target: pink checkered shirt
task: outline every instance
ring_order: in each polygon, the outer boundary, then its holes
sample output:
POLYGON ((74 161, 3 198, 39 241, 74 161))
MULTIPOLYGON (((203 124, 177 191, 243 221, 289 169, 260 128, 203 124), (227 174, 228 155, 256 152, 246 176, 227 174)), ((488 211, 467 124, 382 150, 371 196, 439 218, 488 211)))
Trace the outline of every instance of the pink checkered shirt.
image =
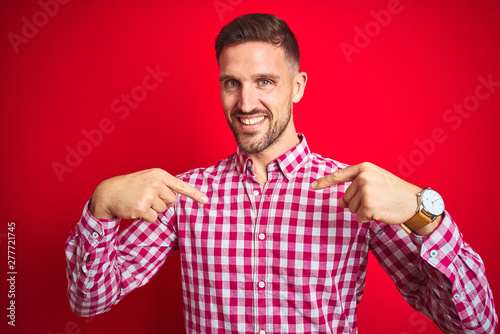
POLYGON ((302 143, 268 165, 268 181, 264 187, 255 180, 253 161, 240 150, 210 168, 198 169, 177 176, 208 195, 210 203, 203 205, 181 195, 173 208, 169 209, 152 224, 137 220, 118 235, 119 220, 95 220, 85 208, 81 219, 67 240, 66 248, 69 301, 74 312, 81 316, 89 316, 107 311, 131 291, 149 282, 170 255, 180 249, 186 333, 357 333, 357 307, 364 289, 368 254, 371 250, 409 304, 431 318, 445 333, 493 333, 497 325, 492 294, 485 276, 482 260, 463 240, 455 224, 447 213, 437 230, 427 239, 414 235, 409 235, 398 226, 391 226, 376 222, 360 224, 350 212, 338 206, 337 201, 348 185, 343 184, 318 191, 311 190, 311 182, 346 165, 310 152, 304 136, 299 135, 302 143))

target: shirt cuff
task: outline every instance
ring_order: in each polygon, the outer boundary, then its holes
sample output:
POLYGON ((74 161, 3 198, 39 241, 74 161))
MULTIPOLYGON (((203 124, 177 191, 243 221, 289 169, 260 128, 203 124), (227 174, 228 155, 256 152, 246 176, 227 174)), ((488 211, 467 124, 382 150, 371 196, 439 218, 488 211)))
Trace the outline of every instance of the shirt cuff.
POLYGON ((412 233, 410 236, 414 244, 420 248, 420 256, 430 265, 434 267, 444 274, 453 282, 455 277, 454 276, 453 263, 459 253, 463 243, 462 236, 457 226, 447 211, 445 211, 443 219, 436 229, 428 236, 422 236, 412 233))
POLYGON ((119 228, 121 218, 107 219, 97 219, 93 217, 88 208, 90 200, 86 204, 82 214, 81 220, 77 226, 78 228, 79 234, 84 244, 85 249, 89 250, 97 247, 98 244, 105 242, 110 242, 116 234, 119 228))
POLYGON ((90 200, 85 205, 80 221, 77 225, 78 233, 82 248, 82 269, 88 278, 96 275, 100 259, 106 257, 105 253, 112 249, 113 243, 119 227, 121 219, 117 218, 113 219, 97 219, 93 217, 88 208, 90 200))

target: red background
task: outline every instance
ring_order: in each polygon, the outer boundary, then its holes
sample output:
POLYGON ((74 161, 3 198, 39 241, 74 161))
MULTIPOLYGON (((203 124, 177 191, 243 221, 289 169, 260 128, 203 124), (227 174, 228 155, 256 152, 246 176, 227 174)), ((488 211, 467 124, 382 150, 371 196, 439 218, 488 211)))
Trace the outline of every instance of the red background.
MULTIPOLYGON (((1 279, 1 332, 31 333, 183 333, 179 256, 174 255, 150 284, 128 296, 110 312, 88 319, 73 316, 66 298, 64 241, 77 221, 87 199, 101 180, 112 176, 158 166, 174 174, 196 167, 208 166, 232 153, 236 145, 225 121, 219 98, 218 71, 213 48, 215 36, 222 26, 238 15, 254 12, 274 13, 283 18, 296 34, 301 49, 302 69, 310 75, 304 98, 294 109, 297 129, 305 134, 313 151, 350 164, 370 161, 420 186, 431 186, 441 192, 466 241, 482 255, 496 300, 500 300, 500 271, 498 267, 498 240, 500 225, 497 221, 500 180, 497 167, 500 154, 498 135, 500 86, 477 105, 472 105, 479 75, 500 82, 500 1, 461 1, 402 0, 390 22, 377 30, 372 12, 386 9, 394 0, 352 1, 252 1, 248 0, 192 1, 70 1, 44 17, 41 5, 34 1, 3 1, 0 7, 1 66, 0 117, 2 194, 0 205, 1 268, 7 273, 7 222, 16 221, 16 331, 6 323, 8 285, 1 279), (123 94, 138 93, 148 66, 157 67, 170 74, 121 120, 110 105, 123 94), (67 147, 84 150, 85 155, 58 178, 53 167, 55 162, 66 165, 67 147), (355 46, 356 27, 369 30, 369 40, 347 59, 340 48, 341 42, 355 46), (89 148, 83 131, 97 129, 102 119, 109 119, 111 130, 89 148), (469 118, 445 120, 446 110, 465 101, 472 104, 469 118), (40 27, 22 42, 12 42, 12 36, 23 36, 24 17, 40 27), (430 143, 434 128, 442 128, 446 141, 430 143), (414 161, 413 171, 401 170, 401 158, 414 161), (416 141, 427 143, 423 153, 416 141)), ((359 308, 359 333, 440 333, 436 326, 407 305, 372 256, 368 271, 366 291, 359 308)))

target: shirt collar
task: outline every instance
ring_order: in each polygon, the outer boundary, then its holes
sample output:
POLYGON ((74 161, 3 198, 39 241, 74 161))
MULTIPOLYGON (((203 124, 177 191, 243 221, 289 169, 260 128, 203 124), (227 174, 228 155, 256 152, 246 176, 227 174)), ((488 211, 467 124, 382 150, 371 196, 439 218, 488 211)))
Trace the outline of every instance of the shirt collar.
MULTIPOLYGON (((305 136, 302 134, 298 134, 299 144, 276 159, 273 163, 269 163, 268 170, 276 164, 287 179, 291 179, 304 163, 307 159, 310 152, 305 136)), ((251 158, 238 146, 236 152, 236 169, 240 175, 244 175, 248 169, 252 174, 254 166, 251 158)))

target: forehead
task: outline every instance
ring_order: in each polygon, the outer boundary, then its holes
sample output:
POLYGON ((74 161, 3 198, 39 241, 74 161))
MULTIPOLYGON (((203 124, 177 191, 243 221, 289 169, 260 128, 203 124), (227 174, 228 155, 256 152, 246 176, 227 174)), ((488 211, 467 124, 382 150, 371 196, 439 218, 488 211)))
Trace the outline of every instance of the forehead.
POLYGON ((283 48, 269 43, 254 41, 226 47, 225 47, 222 52, 219 59, 219 68, 221 74, 231 74, 258 73, 269 73, 286 71, 286 63, 285 54, 283 48))

